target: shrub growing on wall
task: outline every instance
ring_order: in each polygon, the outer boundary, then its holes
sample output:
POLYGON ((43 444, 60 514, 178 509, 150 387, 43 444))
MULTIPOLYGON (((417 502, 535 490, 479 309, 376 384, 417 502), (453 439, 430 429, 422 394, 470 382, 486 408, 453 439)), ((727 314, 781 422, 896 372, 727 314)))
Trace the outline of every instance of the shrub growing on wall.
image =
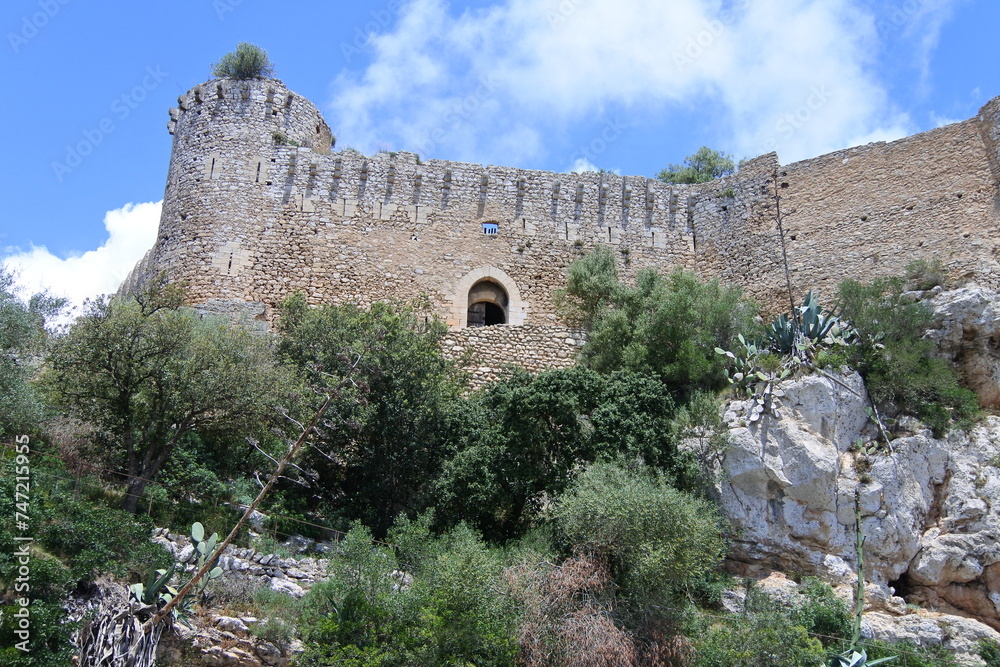
POLYGON ((212 76, 219 78, 233 78, 243 80, 273 77, 274 73, 274 66, 265 50, 251 43, 242 42, 237 45, 235 50, 224 55, 220 61, 212 65, 212 76))

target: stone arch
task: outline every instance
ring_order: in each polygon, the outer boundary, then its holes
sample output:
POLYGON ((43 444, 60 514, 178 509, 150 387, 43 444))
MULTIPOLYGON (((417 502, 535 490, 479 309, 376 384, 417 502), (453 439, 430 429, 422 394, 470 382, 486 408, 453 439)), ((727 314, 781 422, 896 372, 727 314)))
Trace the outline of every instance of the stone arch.
POLYGON ((473 270, 460 279, 455 289, 449 314, 448 323, 453 329, 463 329, 469 326, 469 307, 475 303, 488 303, 504 309, 504 323, 512 325, 524 325, 527 312, 527 304, 523 302, 518 287, 511 277, 496 266, 485 266, 473 270))

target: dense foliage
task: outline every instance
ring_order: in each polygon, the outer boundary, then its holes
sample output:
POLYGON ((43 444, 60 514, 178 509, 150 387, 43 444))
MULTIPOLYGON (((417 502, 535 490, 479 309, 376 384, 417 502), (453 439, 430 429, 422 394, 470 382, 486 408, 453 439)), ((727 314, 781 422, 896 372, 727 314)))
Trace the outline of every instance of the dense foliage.
POLYGON ((446 450, 445 443, 462 384, 453 366, 442 358, 439 343, 445 329, 440 323, 423 315, 416 307, 400 303, 377 303, 367 310, 351 305, 308 308, 298 294, 287 300, 283 307, 281 352, 293 363, 305 370, 319 397, 349 376, 351 381, 338 389, 338 400, 325 421, 319 441, 307 453, 300 466, 310 471, 311 504, 322 503, 346 524, 357 519, 382 536, 400 511, 414 512, 428 504, 428 488, 437 475, 446 450))
POLYGON ((736 169, 732 156, 704 146, 693 154, 685 158, 683 164, 671 164, 657 175, 658 179, 667 183, 684 184, 690 184, 707 182, 734 173, 736 169))
POLYGON ((454 444, 455 452, 446 462, 437 484, 441 511, 453 521, 465 520, 494 540, 512 539, 524 534, 554 495, 562 492, 583 463, 616 458, 643 463, 661 470, 675 483, 692 489, 702 479, 692 455, 679 452, 674 403, 657 379, 622 370, 604 376, 580 366, 569 369, 547 371, 534 376, 522 371, 473 396, 465 403, 454 444))
POLYGON ((726 545, 721 532, 721 519, 710 503, 673 488, 662 478, 645 469, 633 472, 614 464, 599 463, 587 468, 559 500, 554 510, 555 521, 567 544, 586 550, 608 560, 622 589, 646 598, 668 596, 672 592, 682 591, 706 576, 722 562, 726 545))
POLYGON ((235 50, 224 55, 219 62, 212 65, 212 76, 219 78, 233 78, 242 80, 260 78, 266 78, 274 76, 274 66, 265 50, 251 43, 242 42, 238 44, 235 50))
POLYGON ((45 294, 34 294, 26 303, 15 293, 12 274, 0 266, 0 437, 27 432, 36 432, 43 417, 43 405, 36 389, 30 381, 35 371, 36 362, 40 357, 45 340, 45 323, 55 315, 62 306, 62 302, 45 294))
POLYGON ((838 293, 841 317, 850 323, 856 333, 857 341, 845 350, 847 361, 864 376, 873 401, 892 410, 918 416, 940 436, 953 420, 967 420, 979 414, 975 393, 960 386, 956 375, 944 360, 932 356, 934 343, 922 337, 931 323, 931 312, 927 307, 903 295, 904 281, 899 278, 880 278, 866 285, 849 279, 840 285, 838 293))
POLYGON ((701 389, 721 389, 725 384, 725 361, 713 352, 716 347, 731 349, 740 333, 749 336, 758 329, 754 320, 757 310, 736 287, 724 287, 716 280, 703 282, 692 273, 678 270, 665 277, 651 269, 639 270, 634 287, 620 281, 611 249, 600 247, 569 267, 566 289, 556 295, 564 313, 589 327, 589 337, 582 354, 583 363, 601 372, 623 369, 656 376, 682 399, 701 389))
POLYGON ((271 339, 225 320, 200 316, 196 311, 180 307, 181 295, 175 290, 155 288, 135 297, 102 298, 90 303, 70 331, 53 342, 46 372, 47 385, 54 401, 68 412, 94 425, 103 445, 116 451, 129 482, 123 508, 135 514, 140 497, 186 435, 197 431, 228 432, 259 428, 292 391, 292 378, 282 365, 276 363, 271 339))
POLYGON ((402 521, 393 530, 390 537, 400 546, 399 553, 389 548, 373 546, 371 532, 358 524, 340 544, 339 555, 333 562, 331 579, 314 587, 303 603, 302 634, 309 648, 297 663, 309 667, 332 665, 511 665, 517 649, 513 639, 515 612, 509 598, 497 594, 501 588, 502 560, 499 552, 486 546, 475 533, 462 525, 436 538, 430 533, 427 521, 402 521))
MULTIPOLYGON (((145 517, 136 517, 75 495, 72 484, 52 484, 65 473, 58 463, 50 463, 43 457, 31 453, 30 525, 33 542, 16 542, 11 519, 0 524, 0 583, 4 592, 0 597, 0 664, 16 667, 61 667, 70 663, 71 649, 69 634, 78 626, 67 623, 62 603, 71 592, 85 588, 100 574, 128 577, 146 576, 147 568, 165 566, 170 558, 163 549, 149 540, 152 523, 145 517), (27 596, 31 603, 30 653, 25 653, 13 648, 20 639, 14 636, 16 599, 27 596), (29 574, 18 583, 19 558, 15 553, 26 545, 30 554, 29 574), (18 588, 19 584, 27 584, 29 589, 18 588)), ((0 512, 5 517, 14 517, 16 468, 11 450, 3 449, 0 464, 0 512)))

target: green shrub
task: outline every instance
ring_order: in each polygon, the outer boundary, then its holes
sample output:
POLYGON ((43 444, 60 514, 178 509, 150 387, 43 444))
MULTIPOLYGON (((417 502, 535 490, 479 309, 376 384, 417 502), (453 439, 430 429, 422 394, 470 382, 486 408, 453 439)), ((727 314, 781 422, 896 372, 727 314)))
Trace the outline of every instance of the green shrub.
POLYGON ((1000 645, 996 641, 985 639, 980 642, 978 646, 978 655, 986 663, 986 667, 1000 667, 1000 645))
POLYGON ((438 538, 429 534, 429 517, 413 522, 401 520, 391 533, 404 545, 402 556, 408 566, 406 573, 398 569, 401 563, 393 550, 372 544, 370 530, 357 524, 341 542, 338 557, 331 559, 331 579, 316 585, 303 601, 300 631, 308 649, 296 662, 303 666, 338 665, 467 665, 513 665, 515 646, 513 638, 514 615, 508 597, 502 594, 500 575, 502 564, 498 553, 488 548, 470 529, 461 526, 438 538))
POLYGON ((254 79, 273 77, 274 73, 274 66, 265 50, 251 43, 240 42, 234 51, 224 55, 220 61, 212 65, 212 75, 217 78, 254 79))
MULTIPOLYGON (((15 541, 10 522, 0 525, 0 644, 0 664, 21 667, 60 667, 69 663, 73 650, 69 635, 78 625, 67 623, 62 601, 81 583, 91 581, 100 573, 110 573, 120 577, 143 574, 170 561, 167 551, 149 541, 152 524, 144 517, 138 517, 83 500, 74 500, 70 485, 42 483, 67 475, 60 462, 54 464, 39 455, 32 458, 32 487, 30 513, 34 541, 30 545, 31 652, 27 655, 12 648, 17 639, 13 633, 14 611, 13 600, 22 596, 14 588, 19 564, 15 552, 24 543, 15 541)), ((0 511, 4 516, 13 517, 15 509, 15 473, 11 448, 0 448, 0 511)))
POLYGON ((850 348, 851 364, 864 377, 873 400, 879 405, 919 417, 940 437, 953 420, 968 421, 980 415, 975 393, 960 386, 956 374, 945 361, 932 357, 934 343, 922 337, 931 322, 931 311, 925 306, 902 297, 904 282, 898 278, 882 278, 865 285, 853 280, 845 281, 838 286, 842 318, 850 322, 857 334, 856 343, 850 348))
POLYGON ((661 595, 682 591, 712 573, 724 557, 726 544, 721 532, 718 513, 710 503, 672 488, 662 477, 643 470, 632 472, 616 464, 596 463, 589 467, 558 500, 552 514, 568 545, 584 548, 588 551, 610 559, 616 579, 626 592, 634 596, 661 595))
POLYGON ((451 417, 464 384, 453 363, 442 357, 441 342, 447 327, 421 310, 422 304, 374 303, 368 310, 353 304, 308 308, 302 294, 291 295, 282 305, 280 351, 306 372, 320 397, 333 388, 355 359, 360 359, 347 386, 336 389, 338 398, 321 425, 316 443, 304 451, 299 465, 314 472, 307 490, 303 484, 281 484, 288 513, 305 513, 321 502, 331 509, 328 525, 342 529, 358 519, 381 537, 401 510, 419 510, 429 506, 431 487, 449 450, 451 417))
POLYGON ((760 664, 770 667, 820 667, 825 664, 826 652, 818 639, 810 636, 808 628, 802 624, 811 620, 808 612, 799 617, 800 609, 786 607, 757 588, 748 587, 743 612, 721 618, 703 619, 701 628, 691 630, 696 650, 694 667, 741 667, 760 664))
POLYGON ((852 632, 852 619, 845 602, 835 596, 831 586, 815 578, 808 578, 804 583, 803 594, 806 600, 792 612, 792 616, 796 623, 803 626, 808 632, 819 636, 826 647, 834 646, 838 640, 850 639, 852 632))
POLYGON ((446 461, 437 484, 439 521, 446 526, 466 520, 491 540, 517 539, 539 519, 539 513, 551 497, 562 492, 580 466, 598 460, 620 457, 632 461, 642 461, 665 472, 672 484, 686 489, 703 488, 704 475, 693 454, 679 451, 675 404, 663 384, 655 378, 624 370, 602 375, 584 366, 532 374, 521 370, 476 395, 462 405, 453 436, 457 452, 446 461))
POLYGON ((928 290, 938 286, 947 287, 949 282, 948 272, 940 259, 931 260, 919 259, 911 262, 907 265, 905 271, 906 287, 913 290, 928 290))
POLYGON ((819 640, 810 637, 804 627, 788 624, 782 616, 764 615, 741 616, 712 627, 695 642, 696 652, 694 667, 745 667, 749 665, 766 665, 770 667, 822 667, 825 663, 826 654, 819 640))
POLYGON ((695 274, 678 269, 666 277, 651 269, 639 270, 634 287, 618 281, 613 252, 599 246, 589 255, 570 266, 566 289, 555 293, 554 297, 564 315, 589 327, 589 335, 581 357, 584 363, 602 373, 623 370, 655 375, 683 400, 696 391, 721 389, 726 383, 723 371, 727 361, 714 353, 715 348, 732 349, 739 333, 754 339, 760 328, 754 320, 758 308, 745 299, 737 287, 724 287, 716 280, 702 282, 695 274))

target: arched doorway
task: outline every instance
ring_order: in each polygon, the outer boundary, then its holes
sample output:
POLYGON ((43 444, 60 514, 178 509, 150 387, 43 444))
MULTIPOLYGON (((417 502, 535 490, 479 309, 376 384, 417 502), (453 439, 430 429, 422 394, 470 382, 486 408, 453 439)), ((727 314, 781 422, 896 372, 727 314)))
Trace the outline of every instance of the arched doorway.
POLYGON ((490 326, 507 323, 509 299, 507 292, 500 284, 492 280, 484 279, 476 283, 470 288, 468 296, 467 326, 471 327, 490 326))
MULTIPOLYGON (((489 320, 490 324, 525 325, 529 304, 522 300, 519 288, 512 278, 500 268, 492 265, 485 265, 470 271, 459 279, 453 290, 447 320, 448 326, 454 330, 458 330, 473 326, 487 326, 487 309, 491 314, 489 320), (470 306, 483 302, 481 324, 475 324, 470 321, 470 306)), ((472 317, 477 319, 477 313, 473 312, 472 317)))

